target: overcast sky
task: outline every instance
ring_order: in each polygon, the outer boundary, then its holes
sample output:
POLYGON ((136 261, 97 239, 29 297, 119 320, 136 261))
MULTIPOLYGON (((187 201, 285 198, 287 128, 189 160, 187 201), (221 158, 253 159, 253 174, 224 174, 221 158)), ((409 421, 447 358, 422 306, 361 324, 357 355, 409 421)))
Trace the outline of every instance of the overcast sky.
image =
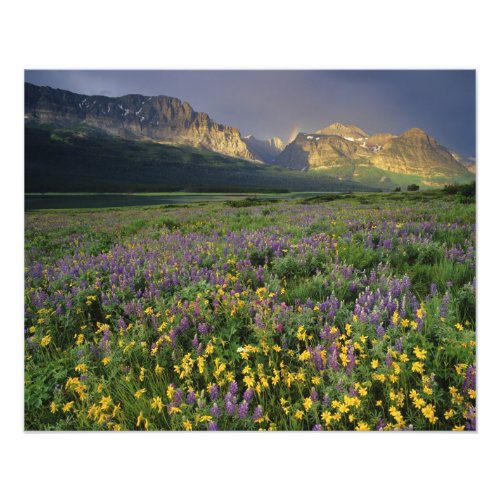
POLYGON ((286 142, 291 139, 296 131, 313 132, 334 122, 358 125, 368 133, 387 132, 399 134, 412 127, 422 128, 444 146, 454 149, 464 156, 475 156, 476 132, 476 97, 475 70, 432 70, 350 71, 332 70, 310 71, 295 70, 285 71, 201 71, 85 70, 28 70, 25 75, 28 82, 90 95, 100 94, 114 96, 136 93, 149 96, 162 94, 188 101, 196 111, 204 111, 217 122, 238 127, 243 135, 252 134, 262 140, 276 135, 286 142))

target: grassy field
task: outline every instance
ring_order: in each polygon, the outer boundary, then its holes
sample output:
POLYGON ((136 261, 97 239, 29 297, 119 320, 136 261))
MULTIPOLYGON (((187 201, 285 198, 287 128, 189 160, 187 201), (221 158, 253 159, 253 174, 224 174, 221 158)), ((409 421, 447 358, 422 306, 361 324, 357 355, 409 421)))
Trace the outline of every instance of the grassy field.
POLYGON ((25 429, 31 430, 475 430, 475 351, 475 198, 452 191, 448 195, 441 191, 381 194, 311 194, 304 198, 271 200, 242 197, 202 204, 96 209, 29 211, 25 219, 25 429))

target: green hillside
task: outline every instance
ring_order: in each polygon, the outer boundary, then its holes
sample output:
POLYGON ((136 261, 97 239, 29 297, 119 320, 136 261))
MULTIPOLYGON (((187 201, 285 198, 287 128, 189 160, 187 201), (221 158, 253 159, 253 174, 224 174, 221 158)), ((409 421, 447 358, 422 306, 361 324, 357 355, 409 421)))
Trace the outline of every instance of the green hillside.
POLYGON ((25 129, 25 192, 125 192, 210 191, 214 192, 287 191, 372 191, 376 189, 351 181, 339 181, 331 175, 291 171, 285 168, 254 163, 187 146, 157 144, 149 141, 135 141, 118 138, 90 128, 59 128, 52 126, 34 126, 28 123, 25 129))

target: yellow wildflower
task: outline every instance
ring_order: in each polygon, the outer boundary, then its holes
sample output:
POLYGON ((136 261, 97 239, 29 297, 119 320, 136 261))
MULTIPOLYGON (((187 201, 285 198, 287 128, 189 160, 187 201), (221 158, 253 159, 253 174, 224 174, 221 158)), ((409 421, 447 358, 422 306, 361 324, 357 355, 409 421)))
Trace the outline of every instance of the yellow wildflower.
POLYGON ((140 388, 142 389, 137 390, 134 395, 136 399, 140 399, 142 396, 146 391, 146 389, 144 388, 140 388))
POLYGON ((427 351, 423 349, 421 350, 417 345, 413 350, 414 353, 418 360, 425 360, 427 351))
POLYGON ((428 419, 430 423, 435 424, 438 420, 438 419, 435 415, 435 409, 434 405, 430 404, 427 404, 426 406, 421 409, 423 415, 428 419))
POLYGON ((162 400, 160 396, 157 396, 153 398, 151 402, 151 407, 153 410, 156 409, 158 410, 158 413, 160 413, 164 405, 162 400))
POLYGON ((301 420, 303 418, 304 414, 305 413, 301 410, 297 410, 295 414, 295 418, 299 420, 301 420))
POLYGON ((67 403, 62 407, 62 411, 65 413, 69 411, 73 406, 74 405, 74 401, 71 401, 67 403))
POLYGON ((456 414, 452 408, 444 413, 444 418, 447 420, 451 418, 456 414))
POLYGON ((103 396, 100 401, 101 409, 103 411, 105 411, 108 407, 111 404, 112 400, 111 396, 106 396, 108 397, 103 396))
POLYGON ((323 411, 321 415, 322 420, 324 421, 326 426, 330 425, 330 423, 333 417, 330 411, 323 411))
POLYGON ((366 422, 362 421, 361 420, 355 428, 356 431, 369 431, 370 429, 370 428, 366 422))
POLYGON ((307 334, 304 327, 301 325, 300 325, 297 332, 296 337, 297 335, 298 340, 305 341, 306 339, 307 334))
POLYGON ((422 362, 414 362, 412 365, 412 371, 418 373, 423 374, 424 370, 424 366, 422 362))
POLYGON ((313 404, 312 399, 309 397, 308 397, 304 399, 303 404, 304 407, 306 411, 309 411, 311 408, 313 404))
POLYGON ((43 347, 49 346, 48 345, 51 343, 52 339, 51 335, 46 335, 41 339, 40 344, 43 347))

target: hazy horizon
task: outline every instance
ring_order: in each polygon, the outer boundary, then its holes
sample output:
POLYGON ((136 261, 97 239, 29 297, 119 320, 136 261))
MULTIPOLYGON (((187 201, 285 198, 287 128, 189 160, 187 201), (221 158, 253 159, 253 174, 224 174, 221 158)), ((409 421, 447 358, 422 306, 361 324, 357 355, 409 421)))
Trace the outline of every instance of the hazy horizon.
POLYGON ((465 157, 476 157, 476 86, 474 70, 25 70, 25 81, 38 85, 45 85, 87 95, 104 95, 115 97, 129 94, 166 95, 186 101, 197 111, 206 112, 215 121, 238 128, 243 136, 252 135, 260 139, 279 137, 286 143, 299 131, 314 132, 334 122, 357 125, 368 133, 385 132, 400 134, 414 126, 423 129, 441 144, 456 151, 465 157))

